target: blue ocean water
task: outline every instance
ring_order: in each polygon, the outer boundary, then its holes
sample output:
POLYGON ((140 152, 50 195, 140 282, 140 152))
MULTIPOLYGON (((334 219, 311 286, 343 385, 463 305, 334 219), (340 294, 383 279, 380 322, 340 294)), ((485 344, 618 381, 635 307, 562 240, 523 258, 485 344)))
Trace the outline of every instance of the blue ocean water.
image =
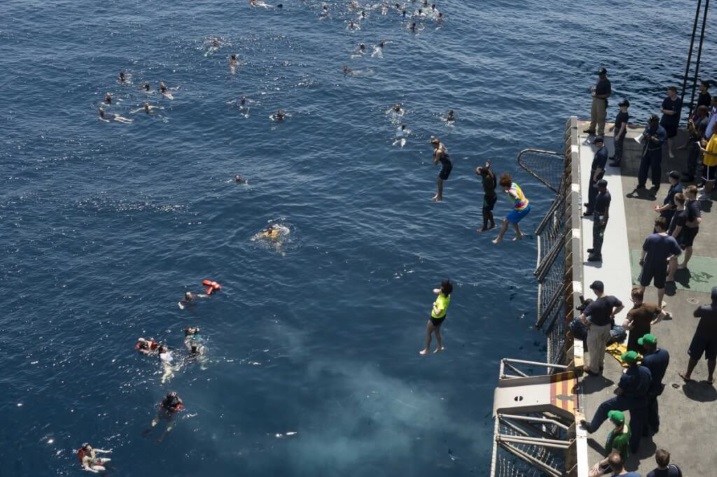
MULTIPOLYGON (((553 0, 464 2, 450 0, 436 4, 446 19, 418 18, 417 34, 393 7, 383 16, 380 4, 329 2, 329 19, 319 20, 323 2, 286 0, 281 8, 252 8, 245 2, 149 4, 135 1, 6 2, 0 5, 0 123, 0 235, 4 304, 0 320, 1 387, 0 472, 1 476, 74 475, 80 471, 73 451, 84 442, 113 450, 114 475, 486 475, 492 446, 492 395, 500 357, 544 358, 544 340, 532 327, 535 318, 534 239, 494 246, 478 233, 482 193, 472 169, 490 159, 496 170, 512 172, 532 202, 534 211, 520 225, 531 233, 551 201, 550 192, 516 166, 515 155, 525 147, 560 150, 565 121, 570 114, 587 115, 597 67, 607 66, 617 97, 628 97, 638 118, 657 111, 666 85, 681 82, 693 12, 692 2, 569 5, 553 0), (132 350, 138 336, 153 336, 182 351, 182 328, 201 325, 209 352, 206 370, 188 362, 168 384, 160 384, 160 362, 132 350), (444 333, 446 351, 439 356, 419 357, 434 287, 448 276, 457 284, 444 333), (155 414, 157 403, 166 391, 176 389, 188 407, 162 445, 140 436, 155 414), (442 138, 455 164, 441 204, 431 202, 438 170, 431 164, 430 135, 442 138), (223 291, 188 311, 175 305, 186 290, 198 291, 205 277, 222 283, 223 291), (292 231, 281 253, 250 238, 269 223, 285 223, 292 231), (404 148, 392 144, 397 125, 385 111, 398 101, 407 110, 401 121, 412 131, 404 148), (134 119, 130 124, 99 122, 96 111, 108 91, 114 96, 106 112, 134 119), (232 101, 244 94, 251 100, 247 118, 232 101), (161 80, 173 89, 173 101, 155 93, 161 80), (130 112, 146 102, 158 107, 152 115, 130 112), (267 118, 280 108, 291 115, 281 124, 267 118), (458 118, 453 128, 439 119, 450 108, 458 118), (226 59, 234 52, 241 63, 233 75, 226 59), (387 40, 382 57, 370 55, 379 41, 387 40), (367 44, 367 55, 351 58, 360 42, 367 44), (358 31, 346 29, 365 10, 358 31), (236 185, 235 173, 249 178, 249 185, 236 185), (116 82, 119 70, 128 73, 127 85, 116 82), (144 81, 152 83, 152 95, 139 90, 144 81), (344 64, 356 75, 342 74, 344 64)), ((507 212, 507 201, 498 202, 497 217, 507 212)), ((704 58, 714 59, 714 45, 708 45, 704 58)), ((408 2, 409 15, 422 6, 408 2)))

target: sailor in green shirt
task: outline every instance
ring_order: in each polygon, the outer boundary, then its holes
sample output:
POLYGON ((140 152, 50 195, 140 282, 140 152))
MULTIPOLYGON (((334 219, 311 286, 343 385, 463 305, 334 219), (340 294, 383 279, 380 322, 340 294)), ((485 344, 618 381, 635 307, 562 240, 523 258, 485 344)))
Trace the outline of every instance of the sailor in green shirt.
POLYGON ((589 471, 589 477, 596 477, 610 472, 610 466, 608 462, 608 458, 611 453, 619 453, 624 463, 629 456, 629 447, 630 431, 629 426, 625 426, 625 417, 623 412, 616 410, 608 411, 608 418, 616 427, 609 432, 605 446, 605 459, 595 464, 589 471))
POLYGON ((435 333, 438 345, 434 353, 436 353, 444 350, 442 343, 442 338, 440 332, 440 328, 445 320, 447 310, 451 300, 450 294, 452 293, 452 283, 448 280, 441 281, 441 287, 433 290, 434 293, 438 295, 433 305, 430 317, 427 323, 426 334, 426 345, 424 349, 420 351, 421 356, 429 353, 432 337, 435 333))

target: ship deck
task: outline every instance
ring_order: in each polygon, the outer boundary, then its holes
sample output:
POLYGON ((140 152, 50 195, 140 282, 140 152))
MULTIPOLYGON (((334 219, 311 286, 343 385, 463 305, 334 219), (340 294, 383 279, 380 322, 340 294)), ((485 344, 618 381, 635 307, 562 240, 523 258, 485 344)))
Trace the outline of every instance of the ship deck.
MULTIPOLYGON (((650 438, 643 438, 639 452, 628 460, 626 468, 645 475, 655 467, 654 455, 657 448, 667 449, 672 454, 672 463, 679 465, 686 477, 713 475, 717 466, 717 453, 711 451, 712 430, 717 418, 717 390, 707 382, 706 362, 702 359, 693 373, 693 382, 685 383, 677 373, 686 369, 688 358, 687 351, 697 324, 692 314, 696 306, 710 302, 710 289, 717 284, 717 236, 713 233, 717 219, 712 212, 713 202, 702 202, 702 224, 694 245, 694 254, 687 269, 678 271, 674 287, 667 286, 665 300, 672 317, 652 327, 652 333, 658 337, 658 346, 669 351, 671 359, 664 381, 666 388, 659 400, 661 425, 659 433, 650 438)), ((602 263, 586 262, 592 239, 592 220, 580 218, 582 277, 582 292, 585 298, 595 298, 588 285, 595 280, 604 281, 606 293, 617 296, 626 307, 616 318, 616 323, 622 322, 631 306, 630 291, 640 272, 638 263, 644 238, 652 231, 655 214, 652 208, 655 203, 661 203, 668 190, 667 176, 670 170, 684 171, 687 152, 677 149, 673 160, 663 151, 663 183, 655 199, 647 190, 635 192, 641 147, 634 139, 644 128, 628 129, 622 168, 608 167, 605 175, 612 198, 609 223, 606 228, 602 263)), ((622 369, 617 360, 606 354, 603 377, 580 377, 580 409, 588 421, 600 403, 612 396, 622 369)), ((578 121, 578 128, 573 127, 573 153, 577 152, 580 173, 572 187, 579 187, 581 200, 572 207, 580 207, 587 199, 587 182, 595 148, 587 141, 586 122, 578 121)), ((588 468, 602 458, 603 448, 610 425, 608 421, 596 432, 589 435, 582 429, 577 429, 579 475, 587 476, 588 468)), ((657 293, 655 287, 648 287, 645 293, 645 302, 657 303, 657 293)), ((575 343, 575 363, 581 363, 582 345, 575 343)), ((687 135, 681 130, 674 145, 684 144, 687 135)), ((611 134, 607 134, 605 140, 612 157, 613 145, 611 134)))

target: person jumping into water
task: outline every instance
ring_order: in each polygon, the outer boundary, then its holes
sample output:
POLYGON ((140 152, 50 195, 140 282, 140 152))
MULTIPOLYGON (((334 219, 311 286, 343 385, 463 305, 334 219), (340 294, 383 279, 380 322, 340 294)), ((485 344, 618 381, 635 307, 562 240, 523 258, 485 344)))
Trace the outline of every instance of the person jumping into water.
POLYGON ((453 286, 449 279, 441 282, 441 287, 433 290, 437 297, 433 305, 430 317, 427 323, 426 332, 426 347, 418 354, 425 355, 429 353, 433 334, 436 334, 437 344, 434 354, 443 351, 442 338, 440 331, 441 326, 445 320, 448 308, 450 304, 453 286))
POLYGON ((483 224, 482 228, 478 229, 478 232, 483 232, 495 228, 495 222, 493 214, 493 210, 494 206, 497 201, 497 195, 495 191, 497 184, 496 178, 494 173, 490 168, 490 161, 487 161, 483 167, 476 167, 476 175, 481 178, 484 192, 484 198, 482 210, 483 220, 483 224))
POLYGON ((438 138, 432 137, 430 141, 434 148, 433 155, 433 164, 436 165, 440 162, 442 167, 437 179, 437 193, 433 196, 432 200, 438 202, 443 200, 443 182, 449 178, 452 168, 452 163, 450 160, 446 147, 442 144, 438 138))
POLYGON ((508 194, 509 199, 513 202, 513 210, 508 214, 504 220, 500 231, 498 235, 493 241, 494 245, 502 242, 503 237, 507 230, 509 224, 512 224, 516 232, 516 236, 513 240, 517 240, 522 239, 523 235, 520 230, 518 223, 530 212, 531 208, 528 200, 523 193, 521 188, 516 183, 512 182, 512 177, 507 173, 501 174, 499 183, 504 193, 508 194))

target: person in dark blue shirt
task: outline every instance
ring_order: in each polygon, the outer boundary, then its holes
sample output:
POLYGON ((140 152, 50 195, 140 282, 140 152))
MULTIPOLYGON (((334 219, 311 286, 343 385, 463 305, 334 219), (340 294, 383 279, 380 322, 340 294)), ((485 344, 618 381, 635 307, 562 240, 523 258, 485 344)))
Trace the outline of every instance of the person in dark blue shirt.
POLYGON ((615 167, 619 167, 621 163, 623 151, 624 140, 626 136, 628 122, 630 118, 628 110, 630 103, 626 98, 617 104, 621 108, 616 117, 613 130, 614 132, 614 156, 610 158, 611 160, 610 166, 615 167))
POLYGON ((604 239, 604 234, 609 217, 609 211, 611 200, 611 196, 607 188, 608 182, 604 179, 600 179, 597 184, 598 192, 595 202, 593 221, 593 235, 592 248, 588 249, 589 256, 587 261, 592 262, 602 262, 602 246, 604 239))
POLYGON ((596 432, 607 418, 610 410, 630 410, 631 420, 631 428, 630 447, 632 453, 636 453, 639 448, 639 444, 647 415, 647 399, 652 379, 649 369, 637 364, 638 353, 634 351, 629 351, 621 355, 621 360, 630 366, 621 377, 618 386, 614 392, 616 396, 601 403, 590 422, 582 420, 580 424, 590 433, 596 432))
POLYGON ((589 360, 586 369, 586 373, 591 376, 597 376, 602 373, 605 353, 605 348, 607 343, 610 338, 610 331, 614 316, 620 312, 624 307, 621 301, 615 297, 606 295, 604 289, 604 285, 602 281, 595 281, 589 286, 596 295, 597 299, 588 305, 580 315, 580 319, 588 329, 587 341, 589 353, 589 360))
POLYGON ((665 386, 662 382, 670 360, 669 352, 662 348, 657 348, 657 338, 652 334, 646 334, 638 339, 638 344, 643 347, 644 353, 642 365, 650 370, 652 378, 650 388, 648 392, 647 422, 643 429, 643 435, 647 436, 658 433, 660 425, 659 412, 657 397, 661 395, 665 386))
POLYGON ((604 139, 601 135, 595 138, 594 143, 597 149, 592 162, 591 167, 588 194, 588 202, 584 204, 587 209, 583 215, 587 217, 592 216, 594 211, 595 199, 598 193, 597 183, 603 178, 608 158, 608 150, 604 143, 604 139))
POLYGON ((658 217, 655 221, 655 228, 656 232, 647 237, 643 244, 643 248, 640 263, 642 270, 640 277, 640 284, 642 291, 654 280, 654 285, 657 289, 658 306, 663 307, 664 292, 668 263, 671 257, 680 255, 682 250, 676 239, 667 233, 668 225, 663 217, 658 217))
POLYGON ((697 166, 702 154, 700 146, 702 141, 705 137, 707 128, 710 121, 708 106, 699 106, 693 118, 688 121, 688 139, 686 144, 678 149, 688 149, 687 169, 683 173, 685 182, 694 182, 697 170, 697 166))
POLYGON ((657 449, 655 453, 655 460, 658 467, 654 469, 647 474, 647 477, 682 477, 683 475, 681 469, 674 464, 670 464, 670 453, 664 449, 657 449))
POLYGON ((652 189, 655 193, 659 190, 661 179, 661 171, 662 149, 664 143, 667 138, 666 130, 659 124, 659 119, 656 115, 652 115, 649 119, 649 123, 642 135, 642 139, 644 146, 638 173, 638 182, 637 189, 644 189, 647 179, 648 173, 651 169, 652 189))
POLYGON ((710 385, 714 383, 714 377, 715 367, 717 363, 717 287, 713 287, 711 294, 712 303, 709 305, 702 305, 694 311, 693 316, 700 319, 688 351, 690 357, 686 372, 679 372, 681 378, 686 381, 691 381, 692 372, 696 366, 699 359, 704 355, 708 363, 708 377, 707 381, 710 385))
POLYGON ((667 96, 663 101, 661 110, 663 114, 659 124, 664 127, 667 133, 668 143, 668 152, 670 159, 674 158, 672 150, 672 139, 676 136, 679 125, 682 106, 682 100, 677 94, 677 89, 674 85, 667 88, 667 96))
POLYGON ((607 70, 602 66, 598 71, 599 78, 596 84, 591 90, 592 97, 591 112, 591 121, 589 127, 584 132, 592 135, 597 133, 598 136, 603 136, 604 132, 608 99, 611 94, 611 84, 607 77, 607 70))

